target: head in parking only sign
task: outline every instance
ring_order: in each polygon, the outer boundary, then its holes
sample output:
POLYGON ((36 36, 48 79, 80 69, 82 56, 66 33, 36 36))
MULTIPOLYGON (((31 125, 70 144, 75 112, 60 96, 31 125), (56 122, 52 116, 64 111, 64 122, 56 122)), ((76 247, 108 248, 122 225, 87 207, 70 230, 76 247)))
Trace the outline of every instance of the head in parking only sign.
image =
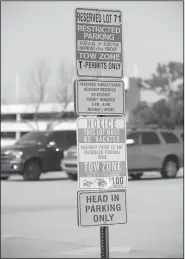
POLYGON ((86 9, 76 8, 76 57, 77 75, 82 76, 116 78, 122 78, 123 74, 122 45, 122 16, 121 11, 111 11, 92 9, 86 9))
POLYGON ((93 192, 83 192, 79 191, 78 194, 78 225, 81 226, 102 226, 118 224, 125 224, 127 221, 127 215, 126 210, 127 212, 126 203, 126 194, 125 190, 117 191, 113 190, 115 191, 93 192))

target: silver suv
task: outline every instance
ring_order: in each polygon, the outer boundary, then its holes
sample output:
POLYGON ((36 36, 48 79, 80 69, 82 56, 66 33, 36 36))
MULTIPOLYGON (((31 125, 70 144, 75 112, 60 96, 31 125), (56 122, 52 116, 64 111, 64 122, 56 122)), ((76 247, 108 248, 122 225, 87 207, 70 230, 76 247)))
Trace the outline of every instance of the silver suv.
MULTIPOLYGON (((143 172, 156 171, 160 171, 161 175, 165 178, 175 178, 180 167, 183 167, 183 131, 178 130, 156 129, 152 129, 148 128, 146 129, 131 129, 127 134, 127 152, 128 172, 130 176, 134 179, 138 179, 142 176, 143 172)), ((77 180, 77 149, 75 145, 64 152, 64 159, 61 160, 61 166, 71 179, 77 180)))

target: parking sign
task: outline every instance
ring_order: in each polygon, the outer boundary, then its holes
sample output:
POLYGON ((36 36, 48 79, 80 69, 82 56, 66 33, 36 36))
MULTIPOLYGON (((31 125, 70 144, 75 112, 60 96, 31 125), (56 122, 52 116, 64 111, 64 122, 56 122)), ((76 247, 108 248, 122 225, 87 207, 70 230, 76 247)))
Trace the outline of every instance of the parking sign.
POLYGON ((121 189, 127 187, 128 179, 127 167, 126 150, 126 122, 123 117, 119 117, 115 118, 109 117, 96 118, 90 117, 81 117, 77 119, 77 135, 78 157, 78 173, 79 189, 91 189, 95 190, 106 189, 114 189, 112 188, 121 189))
POLYGON ((126 195, 126 190, 112 190, 110 191, 79 191, 77 196, 78 206, 78 225, 83 227, 92 226, 105 226, 119 224, 125 224, 127 221, 126 195))
POLYGON ((125 92, 124 88, 123 81, 114 81, 94 80, 76 80, 75 95, 76 99, 75 106, 76 112, 81 115, 123 115, 125 111, 125 92))
POLYGON ((83 77, 93 77, 116 78, 123 78, 123 69, 122 46, 122 15, 121 11, 117 11, 94 9, 89 9, 77 8, 76 11, 76 59, 77 75, 83 77))

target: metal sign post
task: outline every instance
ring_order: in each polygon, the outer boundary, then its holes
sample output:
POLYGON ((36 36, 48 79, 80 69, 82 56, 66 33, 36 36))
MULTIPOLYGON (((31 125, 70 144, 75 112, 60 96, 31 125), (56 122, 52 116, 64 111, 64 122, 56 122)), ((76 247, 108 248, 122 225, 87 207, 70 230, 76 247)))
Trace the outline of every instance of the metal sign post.
POLYGON ((78 77, 85 77, 85 79, 78 78, 74 85, 74 90, 75 110, 79 115, 88 117, 79 117, 77 120, 77 141, 78 163, 78 190, 77 194, 78 226, 84 227, 95 226, 100 226, 100 250, 101 258, 109 258, 109 225, 124 224, 127 222, 126 200, 126 190, 128 183, 126 140, 125 98, 125 88, 122 80, 123 74, 123 53, 122 12, 119 10, 113 10, 80 8, 76 8, 75 13, 76 39, 76 69, 78 77))
MULTIPOLYGON (((108 226, 102 226, 104 227, 100 227, 100 246, 101 258, 109 258, 109 231, 108 226)), ((96 116, 99 117, 104 117, 100 115, 101 116, 96 116)))
POLYGON ((100 242, 101 254, 101 258, 109 258, 109 231, 108 226, 104 227, 100 227, 100 242))

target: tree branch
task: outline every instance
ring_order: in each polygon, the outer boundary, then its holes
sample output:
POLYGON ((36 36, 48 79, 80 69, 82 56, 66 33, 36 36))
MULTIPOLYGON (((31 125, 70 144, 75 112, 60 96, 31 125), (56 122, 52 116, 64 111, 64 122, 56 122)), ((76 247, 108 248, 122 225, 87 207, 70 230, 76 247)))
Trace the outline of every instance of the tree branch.
POLYGON ((71 100, 73 96, 73 94, 72 93, 69 97, 68 92, 68 84, 69 82, 72 83, 72 81, 74 70, 72 66, 70 69, 69 78, 67 75, 67 71, 65 70, 65 66, 64 61, 61 61, 60 64, 59 69, 59 73, 58 78, 59 78, 57 90, 56 99, 59 104, 61 104, 61 111, 57 113, 57 114, 53 120, 49 123, 48 122, 47 129, 50 130, 51 130, 54 124, 55 123, 59 123, 59 120, 62 119, 65 113, 67 107, 71 100))

